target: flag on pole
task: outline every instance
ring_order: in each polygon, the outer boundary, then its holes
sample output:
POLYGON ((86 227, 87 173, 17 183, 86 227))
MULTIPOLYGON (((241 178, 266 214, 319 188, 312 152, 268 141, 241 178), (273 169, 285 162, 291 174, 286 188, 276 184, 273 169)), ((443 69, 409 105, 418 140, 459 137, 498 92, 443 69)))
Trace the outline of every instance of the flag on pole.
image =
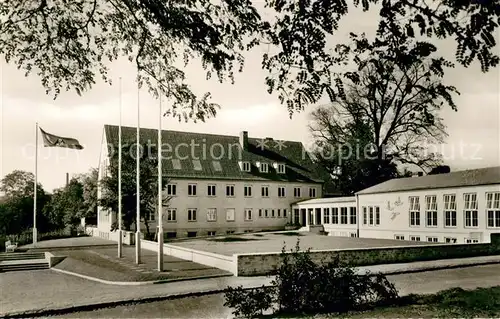
POLYGON ((44 147, 60 147, 65 148, 76 149, 80 150, 84 148, 83 147, 77 139, 67 137, 63 137, 52 134, 45 132, 41 127, 40 130, 42 134, 42 135, 44 147))

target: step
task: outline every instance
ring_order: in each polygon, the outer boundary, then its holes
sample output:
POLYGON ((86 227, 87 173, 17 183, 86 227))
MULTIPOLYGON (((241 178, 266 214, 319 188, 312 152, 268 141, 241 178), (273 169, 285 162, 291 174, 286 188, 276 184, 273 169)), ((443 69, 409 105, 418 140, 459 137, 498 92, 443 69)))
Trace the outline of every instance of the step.
POLYGON ((5 254, 0 254, 0 261, 13 260, 17 260, 36 259, 41 259, 45 258, 45 254, 43 253, 3 253, 5 254))
POLYGON ((43 264, 38 264, 36 265, 21 265, 9 267, 1 267, 0 265, 0 272, 17 271, 23 271, 36 270, 40 270, 49 269, 49 268, 48 264, 42 265, 43 264))
POLYGON ((48 262, 44 259, 31 259, 33 260, 15 261, 14 260, 8 261, 4 261, 0 262, 0 271, 26 270, 42 269, 46 269, 50 268, 48 262))

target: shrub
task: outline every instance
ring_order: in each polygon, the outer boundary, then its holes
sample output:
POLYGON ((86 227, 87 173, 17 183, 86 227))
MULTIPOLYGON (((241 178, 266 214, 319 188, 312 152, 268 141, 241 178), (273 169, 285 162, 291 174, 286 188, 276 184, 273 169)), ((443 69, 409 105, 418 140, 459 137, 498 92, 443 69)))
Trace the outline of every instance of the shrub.
POLYGON ((287 314, 308 313, 317 313, 326 312, 339 314, 376 304, 394 304, 398 297, 398 293, 393 284, 389 282, 384 275, 370 273, 359 275, 356 269, 343 262, 337 257, 329 261, 323 261, 318 264, 312 260, 310 251, 300 251, 298 240, 295 249, 287 253, 284 246, 281 254, 282 260, 274 272, 275 278, 272 282, 272 287, 266 288, 262 287, 256 290, 244 290, 240 287, 235 289, 228 288, 225 295, 226 299, 225 305, 235 309, 234 315, 239 316, 252 317, 276 305, 278 312, 287 314))

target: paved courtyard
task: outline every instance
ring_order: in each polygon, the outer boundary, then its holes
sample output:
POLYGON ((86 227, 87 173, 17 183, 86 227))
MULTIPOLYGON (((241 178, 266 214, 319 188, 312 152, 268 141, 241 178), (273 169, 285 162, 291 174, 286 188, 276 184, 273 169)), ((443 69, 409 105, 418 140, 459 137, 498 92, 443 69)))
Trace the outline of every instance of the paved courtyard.
POLYGON ((77 248, 79 247, 94 246, 117 245, 117 243, 113 241, 100 238, 96 237, 89 237, 85 236, 83 237, 77 237, 58 239, 40 241, 35 244, 30 244, 22 246, 20 248, 31 249, 35 248, 38 249, 44 249, 53 248, 70 247, 77 248))
POLYGON ((319 235, 306 232, 284 232, 280 233, 263 233, 238 235, 216 238, 191 240, 168 243, 177 246, 219 254, 229 256, 234 254, 253 253, 273 253, 280 252, 285 244, 287 250, 294 248, 299 238, 300 246, 301 250, 305 250, 309 248, 312 250, 326 250, 345 249, 368 248, 398 246, 428 245, 433 243, 423 242, 377 239, 361 238, 339 237, 319 235))

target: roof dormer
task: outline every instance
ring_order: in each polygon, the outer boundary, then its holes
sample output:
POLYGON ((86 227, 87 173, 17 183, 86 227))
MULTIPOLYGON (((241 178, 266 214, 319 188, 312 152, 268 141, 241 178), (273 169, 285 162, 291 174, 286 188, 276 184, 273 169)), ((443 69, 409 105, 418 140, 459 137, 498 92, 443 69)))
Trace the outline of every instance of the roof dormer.
POLYGON ((274 165, 273 166, 278 174, 285 174, 286 170, 286 165, 284 163, 280 163, 276 162, 272 164, 274 165))
POLYGON ((269 164, 267 163, 262 162, 258 161, 257 160, 256 165, 259 169, 259 172, 264 173, 268 173, 269 171, 269 164))
POLYGON ((248 172, 252 171, 251 170, 251 163, 247 161, 239 161, 238 163, 241 171, 248 172))

